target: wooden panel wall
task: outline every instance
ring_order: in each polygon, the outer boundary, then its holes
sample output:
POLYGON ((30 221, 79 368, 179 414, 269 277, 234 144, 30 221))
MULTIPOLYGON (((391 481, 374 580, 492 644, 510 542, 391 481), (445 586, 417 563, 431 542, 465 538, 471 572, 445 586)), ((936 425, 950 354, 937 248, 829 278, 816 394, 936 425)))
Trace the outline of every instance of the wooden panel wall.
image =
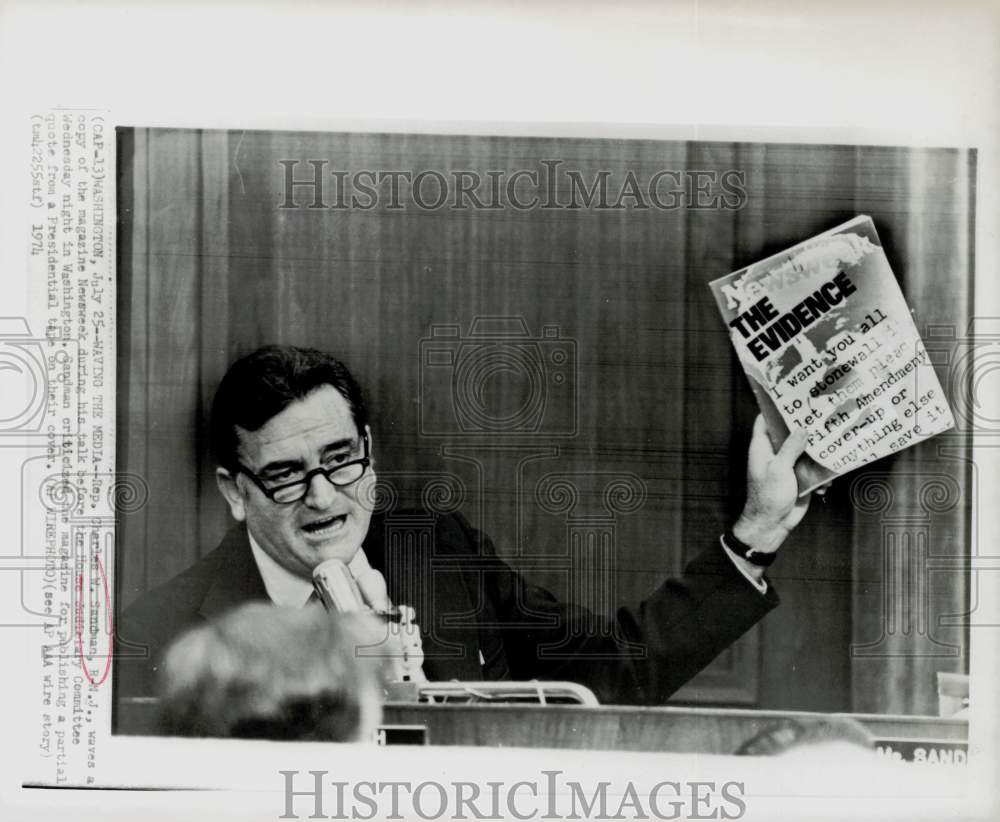
MULTIPOLYGON (((151 496, 145 509, 121 517, 118 587, 124 603, 176 573, 215 546, 227 525, 206 440, 206 417, 214 388, 229 362, 264 343, 281 342, 331 349, 351 367, 368 393, 379 470, 396 478, 404 496, 417 496, 420 477, 451 475, 464 489, 462 511, 493 536, 502 554, 561 597, 573 590, 567 559, 572 530, 592 521, 612 538, 616 576, 594 605, 636 602, 722 530, 742 502, 745 449, 755 408, 705 284, 710 280, 851 217, 861 209, 873 215, 898 270, 907 268, 912 223, 967 240, 968 226, 955 214, 963 192, 938 200, 908 200, 910 170, 897 149, 604 140, 152 130, 122 130, 119 135, 120 192, 119 305, 119 466, 147 478, 151 496), (747 198, 742 208, 473 210, 394 208, 282 210, 284 159, 300 160, 295 176, 303 178, 316 157, 333 169, 476 170, 540 170, 540 159, 557 159, 589 180, 607 170, 614 191, 629 170, 645 181, 658 170, 743 172, 747 198), (476 317, 520 317, 539 352, 569 340, 574 364, 559 387, 550 383, 540 430, 468 439, 457 431, 454 388, 427 371, 421 353, 437 327, 457 326, 465 339, 476 317), (543 504, 544 488, 560 476, 578 489, 573 511, 543 504), (631 503, 607 509, 609 485, 637 495, 631 503), (563 433, 575 407, 572 436, 563 433)), ((811 515, 772 574, 785 602, 756 635, 683 694, 686 699, 814 710, 851 710, 852 549, 859 535, 846 490, 811 515)), ((957 318, 967 313, 968 271, 952 270, 953 295, 913 290, 911 299, 953 300, 947 309, 957 318)), ((939 150, 920 159, 929 168, 948 168, 955 155, 939 150)), ((491 385, 514 396, 525 387, 516 378, 491 385)))

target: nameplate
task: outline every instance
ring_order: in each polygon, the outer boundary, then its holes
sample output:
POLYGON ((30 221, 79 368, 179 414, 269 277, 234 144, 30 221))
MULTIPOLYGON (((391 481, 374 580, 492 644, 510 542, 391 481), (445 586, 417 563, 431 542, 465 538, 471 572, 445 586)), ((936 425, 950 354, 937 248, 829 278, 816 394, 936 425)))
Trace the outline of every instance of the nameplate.
POLYGON ((940 765, 966 765, 968 760, 968 743, 960 741, 950 740, 881 738, 875 740, 875 749, 879 755, 893 760, 940 765))

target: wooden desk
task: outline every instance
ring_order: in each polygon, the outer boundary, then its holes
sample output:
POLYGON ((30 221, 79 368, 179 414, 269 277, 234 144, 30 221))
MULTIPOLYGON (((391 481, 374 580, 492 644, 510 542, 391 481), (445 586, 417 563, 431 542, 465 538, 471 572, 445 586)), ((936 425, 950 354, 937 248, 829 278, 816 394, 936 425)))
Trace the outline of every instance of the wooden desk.
MULTIPOLYGON (((383 725, 425 727, 425 744, 615 750, 709 754, 732 754, 745 741, 782 718, 840 716, 856 719, 878 740, 902 740, 916 743, 933 741, 964 749, 968 734, 967 720, 929 717, 834 714, 727 709, 668 707, 500 705, 431 705, 394 703, 385 706, 383 725)), ((118 732, 123 734, 156 735, 156 700, 128 700, 119 706, 118 732)))
POLYGON ((838 716, 849 717, 861 723, 875 739, 936 740, 965 744, 968 732, 967 721, 929 717, 829 714, 732 709, 604 706, 592 709, 575 706, 506 705, 486 706, 482 705, 428 706, 393 704, 386 706, 384 724, 426 726, 428 744, 539 747, 715 754, 732 754, 746 740, 784 718, 838 716))

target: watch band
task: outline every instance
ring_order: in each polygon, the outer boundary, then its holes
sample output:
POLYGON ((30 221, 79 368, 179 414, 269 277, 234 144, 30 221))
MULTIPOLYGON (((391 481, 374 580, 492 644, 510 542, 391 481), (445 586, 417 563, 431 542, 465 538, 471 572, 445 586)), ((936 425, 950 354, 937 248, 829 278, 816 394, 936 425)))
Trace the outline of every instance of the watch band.
POLYGON ((731 529, 728 529, 723 536, 723 542, 732 552, 753 564, 763 567, 768 567, 776 560, 776 552, 769 553, 765 552, 757 551, 741 541, 734 535, 731 529))

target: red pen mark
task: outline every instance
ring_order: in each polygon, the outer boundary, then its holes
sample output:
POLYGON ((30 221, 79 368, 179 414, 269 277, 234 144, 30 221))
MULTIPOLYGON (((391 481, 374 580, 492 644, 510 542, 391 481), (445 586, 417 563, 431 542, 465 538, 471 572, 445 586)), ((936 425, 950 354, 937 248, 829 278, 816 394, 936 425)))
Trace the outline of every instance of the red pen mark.
MULTIPOLYGON (((82 572, 78 577, 78 602, 76 619, 77 625, 78 653, 81 666, 87 679, 92 685, 99 686, 104 683, 110 673, 113 651, 110 642, 106 658, 105 668, 99 680, 95 681, 88 668, 83 643, 83 586, 84 578, 82 572)), ((113 626, 107 577, 99 556, 94 556, 102 582, 107 625, 107 631, 109 638, 113 635, 112 630, 113 626)))

